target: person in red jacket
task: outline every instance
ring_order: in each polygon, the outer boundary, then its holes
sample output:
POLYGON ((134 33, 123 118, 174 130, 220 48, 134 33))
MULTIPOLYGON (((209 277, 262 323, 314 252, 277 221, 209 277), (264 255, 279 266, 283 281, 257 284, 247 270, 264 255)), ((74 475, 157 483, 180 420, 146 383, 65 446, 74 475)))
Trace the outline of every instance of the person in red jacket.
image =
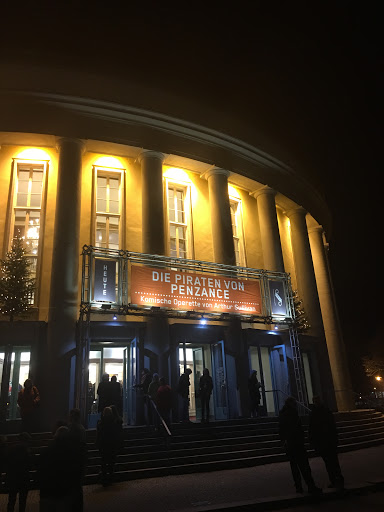
POLYGON ((22 432, 30 433, 36 430, 37 425, 37 421, 38 407, 40 403, 40 395, 37 387, 33 385, 32 379, 27 379, 24 383, 24 388, 19 391, 17 403, 18 403, 20 409, 20 413, 22 421, 22 432))
POLYGON ((170 416, 172 405, 172 391, 169 385, 167 385, 165 378, 161 377, 159 380, 159 387, 157 391, 155 402, 158 410, 161 416, 164 420, 168 427, 170 427, 170 416))

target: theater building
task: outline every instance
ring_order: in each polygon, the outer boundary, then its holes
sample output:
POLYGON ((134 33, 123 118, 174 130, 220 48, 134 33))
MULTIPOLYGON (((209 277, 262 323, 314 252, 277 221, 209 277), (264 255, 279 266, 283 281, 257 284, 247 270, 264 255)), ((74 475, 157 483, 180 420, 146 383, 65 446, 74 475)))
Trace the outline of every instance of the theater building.
MULTIPOLYGON (((125 424, 143 423, 142 399, 135 387, 144 367, 165 377, 175 391, 180 374, 191 367, 190 418, 198 421, 201 413, 196 387, 204 367, 209 368, 214 384, 211 419, 225 419, 249 416, 247 381, 251 370, 257 370, 262 386, 262 408, 265 415, 276 415, 287 395, 294 395, 306 405, 314 394, 321 394, 334 410, 350 410, 353 400, 327 258, 330 213, 324 199, 307 178, 285 163, 277 153, 270 153, 203 118, 198 123, 188 107, 166 110, 168 104, 157 97, 146 104, 134 95, 106 88, 103 95, 83 84, 82 91, 54 83, 60 78, 46 74, 45 90, 38 87, 38 76, 32 73, 27 87, 20 91, 4 86, 0 95, 0 230, 1 258, 5 258, 15 236, 23 236, 36 286, 29 315, 11 322, 5 317, 0 319, 1 416, 9 430, 18 422, 17 391, 29 374, 41 392, 41 410, 46 422, 65 416, 71 407, 79 405, 89 426, 93 426, 97 417, 96 389, 103 373, 116 376, 123 388, 123 408, 125 424), (296 333, 292 291, 297 290, 311 328, 304 333, 296 333)), ((172 418, 178 420, 176 401, 172 418)))

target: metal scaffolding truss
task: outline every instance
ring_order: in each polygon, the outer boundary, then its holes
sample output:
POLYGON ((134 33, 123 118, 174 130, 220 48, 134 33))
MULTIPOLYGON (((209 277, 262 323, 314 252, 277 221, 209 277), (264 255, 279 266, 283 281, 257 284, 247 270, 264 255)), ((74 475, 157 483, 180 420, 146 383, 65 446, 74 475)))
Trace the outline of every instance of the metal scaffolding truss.
POLYGON ((293 363, 298 402, 303 405, 308 404, 303 366, 299 343, 299 337, 295 325, 295 313, 291 283, 289 274, 264 270, 226 265, 209 262, 138 253, 121 250, 106 249, 85 245, 82 252, 82 282, 77 351, 78 360, 77 375, 76 404, 82 411, 86 410, 86 386, 88 382, 88 372, 90 343, 89 334, 91 315, 112 314, 122 316, 130 315, 137 316, 165 316, 171 318, 199 319, 203 318, 208 321, 227 321, 234 317, 239 317, 242 322, 272 324, 288 329, 293 363), (158 307, 148 307, 138 306, 130 302, 129 280, 131 264, 190 272, 213 274, 241 280, 257 280, 260 284, 262 303, 262 315, 249 314, 219 313, 195 311, 181 311, 158 307), (116 295, 116 302, 102 303, 93 301, 94 271, 94 262, 97 258, 114 260, 117 264, 116 295), (277 316, 272 314, 270 292, 268 284, 269 280, 278 280, 283 282, 286 297, 286 316, 277 316))
POLYGON ((207 320, 227 320, 231 317, 236 316, 240 317, 242 321, 253 323, 278 324, 289 326, 292 322, 293 312, 290 297, 291 284, 289 274, 260 269, 233 266, 202 261, 131 252, 123 250, 116 250, 106 249, 85 245, 82 254, 82 284, 80 312, 86 312, 90 310, 92 314, 105 314, 146 316, 159 314, 173 318, 201 319, 203 317, 207 320), (262 314, 230 313, 191 311, 182 311, 169 308, 154 306, 146 307, 136 305, 130 300, 129 277, 131 265, 140 265, 191 273, 194 272, 212 274, 240 280, 257 280, 260 284, 262 303, 262 314), (93 271, 94 261, 98 258, 115 260, 117 264, 116 301, 102 304, 93 300, 92 293, 94 282, 93 271), (287 311, 285 316, 279 315, 273 315, 270 306, 270 294, 268 284, 269 280, 278 280, 283 282, 286 297, 287 311))

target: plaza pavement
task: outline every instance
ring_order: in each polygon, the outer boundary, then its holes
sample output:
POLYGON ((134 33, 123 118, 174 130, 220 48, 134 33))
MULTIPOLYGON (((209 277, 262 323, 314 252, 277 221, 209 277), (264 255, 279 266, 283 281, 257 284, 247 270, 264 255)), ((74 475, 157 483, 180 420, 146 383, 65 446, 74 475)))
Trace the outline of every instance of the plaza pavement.
MULTIPOLYGON (((288 462, 283 462, 247 468, 153 478, 117 483, 105 488, 100 485, 84 486, 85 512, 102 512, 110 510, 114 512, 188 512, 266 510, 274 510, 297 506, 303 503, 305 510, 315 499, 306 494, 298 496, 295 492, 288 462)), ((350 500, 352 494, 358 494, 365 490, 384 490, 384 445, 340 454, 339 457, 345 480, 346 493, 350 500)), ((330 500, 346 500, 327 488, 328 480, 321 458, 311 458, 310 463, 316 484, 324 489, 324 494, 319 501, 330 500)), ((28 499, 27 512, 38 512, 39 491, 30 491, 28 499)), ((0 510, 6 510, 7 497, 0 494, 0 510)))

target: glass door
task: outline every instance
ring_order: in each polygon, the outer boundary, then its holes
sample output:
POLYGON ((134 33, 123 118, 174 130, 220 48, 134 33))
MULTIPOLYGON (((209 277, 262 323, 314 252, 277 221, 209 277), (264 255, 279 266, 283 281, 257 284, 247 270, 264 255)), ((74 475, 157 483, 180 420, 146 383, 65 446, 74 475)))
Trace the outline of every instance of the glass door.
POLYGON ((215 417, 216 420, 222 420, 227 419, 228 415, 227 381, 225 360, 224 343, 225 342, 221 341, 211 346, 212 354, 212 367, 213 373, 212 377, 213 381, 213 393, 215 417))
POLYGON ((5 359, 5 353, 0 353, 0 369, 2 370, 1 375, 5 375, 9 375, 7 384, 4 384, 3 389, 6 394, 5 400, 2 401, 5 403, 5 418, 8 420, 13 420, 20 419, 20 411, 17 403, 19 391, 23 388, 25 381, 29 378, 30 368, 30 350, 26 348, 19 348, 12 351, 10 359, 10 367, 6 368, 5 359))
POLYGON ((110 405, 116 400, 115 404, 120 410, 121 406, 121 399, 123 402, 123 410, 122 408, 123 419, 129 419, 127 395, 125 392, 129 376, 127 369, 129 359, 127 356, 129 350, 127 346, 117 346, 97 344, 91 347, 89 358, 89 378, 87 404, 88 420, 88 428, 95 428, 97 424, 98 419, 100 419, 103 407, 110 405), (120 387, 121 391, 120 400, 116 393, 110 395, 115 397, 110 400, 111 403, 105 403, 102 395, 100 383, 107 374, 109 383, 113 376, 120 387))
POLYGON ((128 379, 126 385, 126 397, 125 406, 128 412, 128 420, 131 425, 135 425, 137 420, 136 411, 136 405, 137 395, 135 386, 138 382, 138 361, 139 363, 138 344, 136 338, 130 343, 130 353, 129 364, 128 379))

